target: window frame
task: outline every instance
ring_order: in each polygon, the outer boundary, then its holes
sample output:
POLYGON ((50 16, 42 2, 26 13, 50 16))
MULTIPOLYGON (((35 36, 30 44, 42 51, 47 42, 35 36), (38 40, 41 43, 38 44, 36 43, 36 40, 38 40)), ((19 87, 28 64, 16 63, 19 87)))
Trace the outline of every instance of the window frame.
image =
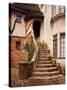
POLYGON ((53 35, 53 56, 54 58, 57 58, 57 46, 58 46, 58 44, 57 41, 58 39, 57 39, 57 34, 53 35), (56 45, 54 46, 54 42, 56 42, 56 45), (54 50, 54 47, 56 50, 54 50), (56 46, 56 47, 55 47, 56 46), (55 54, 56 53, 56 54, 55 54))
POLYGON ((60 33, 60 52, 60 58, 65 58, 65 53, 64 55, 65 51, 65 33, 60 33), (63 45, 62 50, 61 48, 61 44, 62 46, 61 42, 62 43, 63 43, 63 45), (62 42, 61 41, 63 37, 63 41, 64 42, 62 42), (61 55, 61 51, 63 51, 62 53, 61 55), (63 56, 62 57, 62 55, 63 55, 63 56))
POLYGON ((22 16, 18 15, 16 15, 16 21, 17 23, 21 23, 21 20, 22 16))
POLYGON ((21 50, 21 41, 16 41, 16 50, 21 50))

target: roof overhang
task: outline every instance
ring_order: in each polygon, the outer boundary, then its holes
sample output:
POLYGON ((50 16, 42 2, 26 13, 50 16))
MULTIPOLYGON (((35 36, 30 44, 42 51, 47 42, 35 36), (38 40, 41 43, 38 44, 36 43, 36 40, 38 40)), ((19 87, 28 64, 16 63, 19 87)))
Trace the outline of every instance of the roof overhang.
POLYGON ((13 11, 16 11, 26 15, 27 16, 26 19, 29 19, 29 18, 40 18, 43 19, 44 16, 43 13, 40 11, 39 7, 37 6, 37 8, 35 9, 32 8, 32 6, 34 5, 34 8, 36 4, 29 4, 29 5, 28 4, 22 4, 20 8, 20 3, 18 3, 19 4, 19 6, 18 5, 16 5, 16 3, 15 4, 9 4, 10 11, 14 10, 13 11), (29 5, 31 5, 31 9, 29 5), (36 9, 38 9, 38 11, 36 9), (28 5, 28 6, 27 5, 28 5), (28 8, 29 7, 29 8, 28 8))

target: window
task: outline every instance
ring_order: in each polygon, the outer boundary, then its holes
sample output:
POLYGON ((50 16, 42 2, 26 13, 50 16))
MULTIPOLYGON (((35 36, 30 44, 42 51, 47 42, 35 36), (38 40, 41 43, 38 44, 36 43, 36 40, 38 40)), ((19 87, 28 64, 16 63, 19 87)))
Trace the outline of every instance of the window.
POLYGON ((21 42, 20 41, 16 41, 16 49, 19 50, 21 49, 21 42))
POLYGON ((65 7, 61 6, 59 6, 59 13, 64 13, 65 9, 65 7))
POLYGON ((21 16, 16 16, 16 19, 17 23, 21 23, 21 16))
POLYGON ((65 57, 65 33, 61 33, 63 34, 60 34, 60 56, 61 58, 65 57))
POLYGON ((53 57, 55 57, 56 59, 57 55, 57 35, 54 35, 53 38, 53 57))

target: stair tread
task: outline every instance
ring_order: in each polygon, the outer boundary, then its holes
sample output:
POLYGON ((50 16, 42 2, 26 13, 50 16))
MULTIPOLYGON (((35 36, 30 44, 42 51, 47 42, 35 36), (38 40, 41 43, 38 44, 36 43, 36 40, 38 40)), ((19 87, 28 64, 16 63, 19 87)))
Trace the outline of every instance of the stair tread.
POLYGON ((43 58, 44 59, 48 59, 48 57, 39 57, 42 59, 43 58))
POLYGON ((33 76, 29 78, 31 79, 44 79, 42 80, 46 79, 50 79, 57 78, 64 76, 61 74, 57 75, 51 76, 43 76, 45 77, 41 76, 43 77, 39 76, 33 76))
POLYGON ((48 57, 38 57, 41 59, 48 59, 48 57))
POLYGON ((37 63, 38 66, 46 66, 50 65, 48 66, 55 65, 52 63, 46 63, 48 64, 44 63, 37 63))
POLYGON ((35 68, 35 70, 44 70, 53 69, 57 69, 57 67, 49 67, 43 68, 45 67, 41 68, 35 68))
POLYGON ((39 61, 36 63, 52 63, 52 61, 39 61))
POLYGON ((55 71, 47 72, 49 71, 43 72, 39 72, 37 71, 32 74, 50 74, 59 73, 59 71, 55 71))
POLYGON ((51 61, 47 58, 40 58, 37 60, 42 61, 51 61))
POLYGON ((56 67, 56 66, 52 64, 53 65, 47 64, 48 65, 44 64, 44 65, 39 64, 35 66, 37 67, 35 68, 41 68, 52 67, 56 67))
POLYGON ((49 59, 50 53, 49 55, 48 49, 46 50, 43 49, 43 47, 39 46, 39 50, 37 58, 37 61, 35 66, 31 77, 29 78, 31 86, 32 85, 39 85, 37 84, 41 85, 42 83, 42 85, 49 84, 59 83, 63 83, 64 81, 64 75, 60 73, 61 72, 57 69, 56 65, 55 65, 51 62, 53 61, 49 59))

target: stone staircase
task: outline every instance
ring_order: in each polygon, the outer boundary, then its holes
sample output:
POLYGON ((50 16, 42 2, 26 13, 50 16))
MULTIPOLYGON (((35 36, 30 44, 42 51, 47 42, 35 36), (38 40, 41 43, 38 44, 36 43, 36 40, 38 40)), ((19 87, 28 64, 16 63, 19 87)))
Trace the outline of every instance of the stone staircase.
POLYGON ((56 65, 54 65, 52 61, 48 56, 49 56, 48 49, 44 50, 43 47, 39 46, 38 56, 37 57, 35 66, 31 77, 29 78, 28 83, 29 85, 27 86, 32 85, 32 86, 37 85, 50 85, 53 84, 51 85, 56 84, 64 84, 65 83, 64 76, 58 69, 56 65))

